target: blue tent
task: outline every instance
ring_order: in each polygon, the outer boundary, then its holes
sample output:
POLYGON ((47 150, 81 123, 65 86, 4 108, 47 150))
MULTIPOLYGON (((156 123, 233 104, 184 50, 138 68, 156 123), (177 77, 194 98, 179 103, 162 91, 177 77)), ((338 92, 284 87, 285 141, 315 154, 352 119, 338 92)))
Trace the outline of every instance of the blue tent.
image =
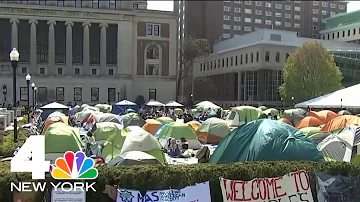
POLYGON ((123 100, 119 102, 112 105, 112 113, 114 114, 121 115, 125 114, 125 113, 127 109, 131 109, 137 111, 138 111, 139 108, 137 104, 127 100, 123 100))
POLYGON ((43 110, 43 111, 41 115, 42 120, 46 120, 48 116, 52 113, 56 111, 58 111, 66 115, 68 115, 69 111, 69 107, 66 106, 62 104, 55 102, 48 104, 40 108, 43 110))

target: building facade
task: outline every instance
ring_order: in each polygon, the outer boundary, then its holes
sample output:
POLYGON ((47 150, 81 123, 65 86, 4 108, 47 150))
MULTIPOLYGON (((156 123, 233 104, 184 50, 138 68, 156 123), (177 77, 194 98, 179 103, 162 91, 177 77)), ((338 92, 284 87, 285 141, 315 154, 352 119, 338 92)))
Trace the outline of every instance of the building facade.
POLYGON ((360 43, 360 11, 353 11, 353 12, 336 15, 327 19, 326 20, 326 26, 324 30, 320 31, 321 38, 324 40, 334 40, 347 42, 360 43))
POLYGON ((185 29, 185 35, 189 35, 198 38, 207 38, 212 45, 218 41, 247 33, 261 29, 273 29, 297 32, 299 36, 310 38, 319 38, 319 30, 325 27, 326 18, 341 13, 346 12, 347 8, 347 1, 186 1, 180 0, 175 2, 182 20, 179 25, 179 29, 185 29))
POLYGON ((244 105, 250 105, 281 106, 281 100, 278 91, 279 86, 282 84, 282 70, 285 66, 286 59, 295 49, 310 41, 320 41, 332 52, 336 55, 335 61, 342 71, 344 76, 344 83, 346 86, 360 82, 360 45, 351 43, 321 40, 298 37, 296 32, 262 29, 255 32, 232 38, 214 45, 213 54, 206 57, 197 58, 196 62, 193 69, 193 92, 195 101, 210 100, 224 107, 244 105))
POLYGON ((27 101, 25 75, 29 72, 38 90, 38 102, 43 103, 54 101, 60 102, 93 103, 109 103, 124 99, 134 100, 139 96, 143 96, 145 100, 154 99, 164 102, 175 99, 175 83, 177 59, 177 50, 176 46, 177 34, 177 16, 172 12, 150 11, 141 9, 141 1, 136 1, 136 9, 130 9, 134 2, 128 1, 98 1, 98 5, 94 5, 94 1, 45 1, 51 5, 32 5, 33 1, 28 0, 26 4, 18 5, 26 1, 11 1, 11 3, 0 3, 0 54, 0 84, 7 89, 5 94, 0 94, 3 101, 7 96, 7 103, 12 102, 12 69, 9 60, 9 53, 13 46, 21 53, 17 71, 18 77, 17 94, 18 101, 27 101), (77 2, 81 2, 82 7, 78 6, 77 2))

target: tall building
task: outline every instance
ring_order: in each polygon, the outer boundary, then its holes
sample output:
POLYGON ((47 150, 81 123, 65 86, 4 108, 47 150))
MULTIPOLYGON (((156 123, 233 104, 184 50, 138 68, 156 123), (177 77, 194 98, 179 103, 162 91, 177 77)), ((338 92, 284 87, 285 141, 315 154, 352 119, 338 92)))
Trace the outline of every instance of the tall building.
POLYGON ((297 32, 298 36, 312 38, 319 38, 319 32, 325 25, 325 19, 336 14, 346 12, 347 8, 347 1, 184 1, 180 0, 184 6, 178 6, 179 12, 182 16, 183 22, 179 24, 180 29, 185 29, 185 35, 189 35, 198 38, 207 38, 211 44, 222 40, 254 31, 263 28, 297 32))
POLYGON ((6 96, 8 105, 12 100, 12 69, 9 60, 9 52, 14 46, 18 49, 20 56, 17 72, 17 100, 26 103, 27 95, 25 76, 29 72, 38 90, 38 99, 40 103, 50 102, 103 103, 114 102, 120 99, 134 100, 139 96, 143 96, 145 100, 154 99, 164 102, 175 99, 175 95, 177 55, 177 16, 172 12, 152 11, 146 10, 146 1, 92 0, 94 1, 62 0, 43 1, 25 0, 0 0, 0 61, 0 84, 6 91, 0 92, 0 104, 4 102, 6 96))

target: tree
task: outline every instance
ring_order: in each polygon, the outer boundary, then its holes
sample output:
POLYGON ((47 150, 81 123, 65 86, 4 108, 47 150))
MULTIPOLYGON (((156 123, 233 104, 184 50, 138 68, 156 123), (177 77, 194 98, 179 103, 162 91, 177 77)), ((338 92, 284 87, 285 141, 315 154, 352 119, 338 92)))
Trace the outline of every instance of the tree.
POLYGON ((300 102, 333 92, 342 88, 341 82, 343 77, 341 70, 335 65, 333 54, 328 51, 321 42, 307 42, 300 48, 290 55, 286 62, 286 66, 283 70, 283 84, 279 87, 280 94, 285 103, 291 104, 300 102), (293 96, 294 100, 291 100, 293 96))
POLYGON ((190 37, 186 37, 182 45, 181 44, 180 54, 179 65, 177 74, 176 93, 176 98, 178 98, 180 94, 180 90, 182 85, 183 85, 184 80, 188 77, 191 71, 196 57, 203 56, 205 56, 211 53, 211 47, 209 43, 206 39, 200 38, 202 39, 196 39, 189 36, 190 37))

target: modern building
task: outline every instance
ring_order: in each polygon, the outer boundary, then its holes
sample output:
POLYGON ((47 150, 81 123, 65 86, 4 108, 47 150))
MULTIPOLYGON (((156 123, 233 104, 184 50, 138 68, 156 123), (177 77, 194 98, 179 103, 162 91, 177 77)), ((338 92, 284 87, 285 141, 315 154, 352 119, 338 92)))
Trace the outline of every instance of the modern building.
POLYGON ((344 13, 336 15, 327 19, 326 20, 326 28, 321 31, 320 32, 321 38, 324 40, 334 40, 347 42, 360 43, 360 11, 355 11, 348 13, 344 13))
POLYGON ((180 19, 179 30, 184 30, 185 35, 189 35, 198 38, 207 38, 212 45, 218 41, 265 28, 270 29, 284 30, 297 32, 300 37, 315 38, 319 38, 319 32, 325 25, 325 19, 336 14, 346 12, 347 8, 347 1, 189 1, 179 0, 175 2, 175 9, 179 9, 180 19))
POLYGON ((25 76, 29 72, 38 90, 38 101, 42 103, 54 101, 60 102, 93 103, 106 103, 124 99, 134 100, 139 96, 143 96, 145 100, 154 99, 164 102, 175 99, 175 85, 177 58, 177 15, 172 12, 150 11, 146 10, 146 1, 117 1, 113 0, 85 1, 58 0, 50 1, 14 1, 0 0, 0 61, 0 85, 5 89, 0 95, 0 104, 7 96, 7 105, 12 101, 12 69, 9 60, 9 53, 12 47, 16 47, 21 55, 17 71, 17 94, 18 101, 27 101, 27 96, 25 76))
POLYGON ((302 46, 305 42, 318 41, 322 42, 329 50, 335 54, 335 61, 342 71, 344 76, 344 84, 346 86, 360 82, 360 45, 358 44, 298 37, 296 32, 262 29, 255 32, 232 38, 221 42, 214 45, 212 55, 197 58, 193 70, 193 92, 195 101, 210 100, 225 107, 242 105, 246 104, 251 105, 281 106, 281 100, 278 92, 278 88, 282 83, 282 70, 285 66, 285 62, 288 56, 297 48, 302 46))

